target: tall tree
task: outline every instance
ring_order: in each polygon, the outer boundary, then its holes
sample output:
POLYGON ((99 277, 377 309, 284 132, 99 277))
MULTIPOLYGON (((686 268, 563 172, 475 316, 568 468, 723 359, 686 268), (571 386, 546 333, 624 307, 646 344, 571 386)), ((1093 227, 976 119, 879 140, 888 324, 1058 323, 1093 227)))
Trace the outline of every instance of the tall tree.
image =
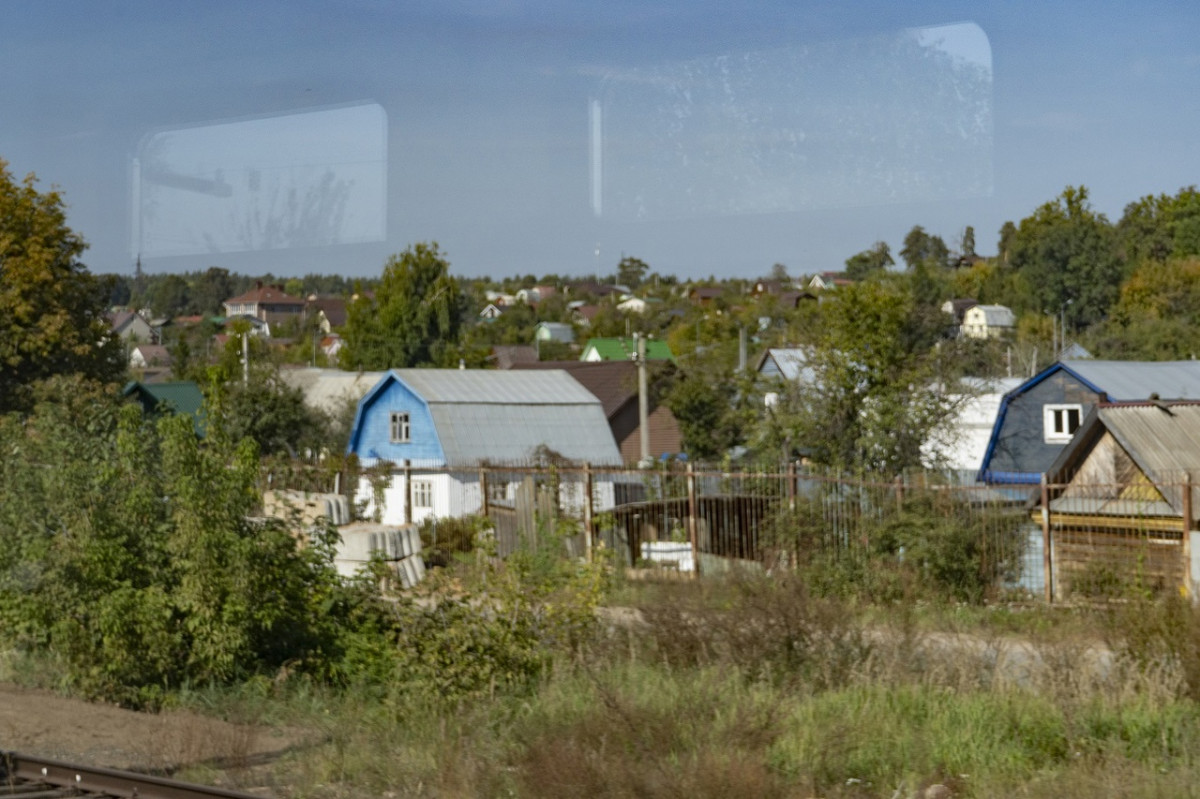
POLYGON ((780 400, 766 420, 758 438, 772 449, 783 442, 805 450, 817 464, 889 474, 922 464, 925 457, 922 447, 945 423, 955 399, 941 388, 936 347, 941 321, 920 313, 910 277, 894 274, 885 279, 867 281, 840 289, 819 307, 821 339, 808 351, 812 380, 781 386, 780 400))
POLYGON ((1168 258, 1200 255, 1200 193, 1194 185, 1182 189, 1175 195, 1146 196, 1126 207, 1117 228, 1121 253, 1130 268, 1135 268, 1147 260, 1162 262, 1168 258))
POLYGON ((883 241, 878 241, 870 248, 850 257, 845 263, 847 277, 853 280, 861 280, 884 271, 895 262, 891 255, 889 246, 883 241))
POLYGON ((1106 218, 1092 210, 1086 187, 1068 186, 1058 198, 1041 206, 1034 214, 1021 221, 1013 238, 1010 262, 1025 278, 1032 292, 1035 311, 1064 314, 1072 327, 1079 327, 1090 325, 1103 319, 1116 298, 1122 275, 1122 265, 1115 252, 1115 231, 1106 218))
POLYGON ((228 270, 220 267, 213 266, 196 276, 189 293, 190 305, 193 312, 204 315, 218 315, 223 313, 223 303, 235 295, 234 284, 228 270))
POLYGON ((416 244, 388 260, 373 297, 362 294, 349 305, 346 325, 343 334, 345 343, 340 355, 342 366, 349 369, 374 370, 430 365, 450 366, 448 359, 456 344, 466 309, 465 296, 456 279, 449 274, 449 263, 435 242, 416 244))
POLYGON ((975 249, 976 245, 975 240, 975 232, 973 226, 967 226, 963 234, 961 244, 961 255, 967 258, 974 258, 976 254, 975 249))
POLYGON ((617 282, 632 289, 638 288, 649 270, 649 265, 641 259, 630 256, 624 256, 619 263, 617 270, 617 282))
POLYGON ((115 381, 123 371, 122 351, 104 315, 111 287, 91 274, 79 260, 87 245, 82 238, 67 226, 63 201, 58 191, 38 192, 33 173, 18 182, 11 175, 4 160, 0 159, 0 412, 29 407, 33 384, 55 375, 75 375, 99 381, 115 381))
POLYGON ((904 246, 899 253, 910 270, 915 269, 919 264, 934 267, 945 266, 949 258, 949 250, 940 236, 931 235, 918 225, 913 227, 904 239, 904 246))

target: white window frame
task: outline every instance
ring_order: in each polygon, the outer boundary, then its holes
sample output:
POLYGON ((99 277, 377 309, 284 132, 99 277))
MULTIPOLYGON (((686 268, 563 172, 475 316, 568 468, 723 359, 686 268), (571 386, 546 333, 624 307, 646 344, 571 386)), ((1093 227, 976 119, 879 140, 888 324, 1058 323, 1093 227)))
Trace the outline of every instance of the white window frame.
POLYGON ((409 412, 392 411, 390 415, 390 443, 409 443, 411 440, 411 420, 409 412))
POLYGON ((1066 443, 1070 441, 1083 420, 1081 404, 1051 404, 1045 405, 1043 409, 1044 429, 1044 439, 1046 443, 1066 443), (1070 423, 1072 411, 1075 415, 1075 426, 1071 427, 1070 423))
POLYGON ((412 508, 433 509, 433 481, 429 480, 412 480, 412 508))

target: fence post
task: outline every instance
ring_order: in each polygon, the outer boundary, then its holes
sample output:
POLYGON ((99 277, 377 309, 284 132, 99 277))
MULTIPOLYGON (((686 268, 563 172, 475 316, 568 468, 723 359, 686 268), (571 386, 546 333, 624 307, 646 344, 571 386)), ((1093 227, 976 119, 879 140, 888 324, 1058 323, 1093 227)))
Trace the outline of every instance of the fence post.
POLYGON ((698 544, 696 509, 696 484, 693 464, 689 461, 686 468, 687 472, 686 478, 688 505, 688 530, 693 561, 694 576, 699 577, 701 572, 698 544))
POLYGON ((593 502, 593 484, 592 473, 589 462, 583 462, 584 492, 583 515, 586 554, 587 562, 592 563, 594 555, 594 524, 593 515, 594 511, 593 502))
POLYGON ((1044 585, 1044 595, 1046 603, 1053 603, 1054 599, 1053 574, 1053 567, 1051 549, 1052 545, 1051 532, 1051 521, 1049 503, 1049 488, 1047 476, 1044 472, 1040 479, 1042 516, 1041 518, 1043 538, 1043 559, 1044 585))
POLYGON ((405 458, 404 463, 403 471, 405 483, 405 497, 404 501, 405 507, 405 515, 404 513, 405 524, 413 524, 412 493, 412 480, 411 461, 405 458))
POLYGON ((486 519, 490 517, 490 503, 488 479, 488 471, 486 467, 481 467, 479 471, 479 480, 481 496, 481 516, 486 519))
POLYGON ((790 460, 787 465, 787 492, 789 513, 795 514, 796 509, 797 485, 797 474, 796 463, 790 460))
POLYGON ((1189 471, 1185 476, 1182 499, 1182 517, 1183 515, 1181 546, 1181 555, 1183 562, 1183 595, 1190 600, 1194 598, 1194 591, 1191 578, 1191 549, 1190 536, 1193 514, 1192 491, 1192 478, 1189 471))

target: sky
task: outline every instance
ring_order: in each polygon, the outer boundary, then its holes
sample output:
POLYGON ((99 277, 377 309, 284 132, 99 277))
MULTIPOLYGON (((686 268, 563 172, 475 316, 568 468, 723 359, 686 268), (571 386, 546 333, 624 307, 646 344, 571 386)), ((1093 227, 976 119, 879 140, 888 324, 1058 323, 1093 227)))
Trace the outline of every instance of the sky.
POLYGON ((846 258, 882 239, 897 252, 914 224, 956 246, 966 226, 974 226, 978 252, 990 254, 1004 221, 1018 221, 1071 185, 1087 185, 1094 207, 1115 221, 1129 202, 1199 183, 1200 6, 1181 2, 1116 3, 810 2, 679 0, 536 2, 509 0, 164 3, 6 0, 0 9, 0 156, 18 178, 30 172, 65 194, 70 224, 92 244, 84 259, 93 271, 130 273, 138 257, 148 273, 222 267, 244 273, 378 275, 387 257, 418 241, 438 241, 460 276, 611 273, 623 255, 638 256, 658 272, 686 277, 760 277, 782 262, 793 276, 840 269, 846 258))

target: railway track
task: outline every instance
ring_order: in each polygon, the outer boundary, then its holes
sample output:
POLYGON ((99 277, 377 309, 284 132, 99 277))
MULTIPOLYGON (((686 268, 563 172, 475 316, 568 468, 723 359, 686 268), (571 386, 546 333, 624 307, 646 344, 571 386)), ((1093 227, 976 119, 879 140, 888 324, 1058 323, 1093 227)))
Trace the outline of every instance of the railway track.
POLYGON ((165 778, 114 769, 86 766, 9 752, 0 751, 0 799, 56 799, 60 797, 99 799, 110 797, 145 799, 264 799, 258 795, 193 784, 165 778))

